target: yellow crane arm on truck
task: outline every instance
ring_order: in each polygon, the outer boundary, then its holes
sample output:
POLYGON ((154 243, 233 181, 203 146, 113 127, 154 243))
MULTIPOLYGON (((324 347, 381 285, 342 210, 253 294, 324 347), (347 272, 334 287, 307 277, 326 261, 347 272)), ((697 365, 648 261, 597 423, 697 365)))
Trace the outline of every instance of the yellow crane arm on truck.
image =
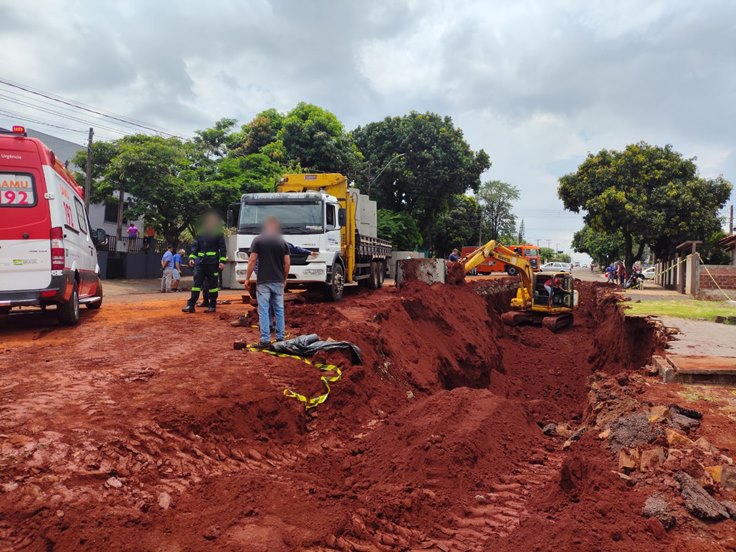
POLYGON ((277 187, 277 192, 283 193, 294 192, 300 193, 311 191, 320 191, 336 197, 340 206, 345 211, 345 224, 341 226, 341 233, 342 255, 346 262, 346 275, 349 282, 354 271, 356 261, 355 248, 355 203, 348 190, 348 180, 344 175, 336 173, 325 173, 321 174, 287 174, 282 177, 277 187))
POLYGON ((516 267, 521 277, 521 284, 518 289, 516 297, 512 299, 511 307, 523 309, 530 308, 532 304, 534 273, 530 263, 527 258, 517 253, 494 240, 491 240, 468 255, 465 259, 464 266, 466 273, 477 267, 487 259, 491 259, 498 260, 516 267))

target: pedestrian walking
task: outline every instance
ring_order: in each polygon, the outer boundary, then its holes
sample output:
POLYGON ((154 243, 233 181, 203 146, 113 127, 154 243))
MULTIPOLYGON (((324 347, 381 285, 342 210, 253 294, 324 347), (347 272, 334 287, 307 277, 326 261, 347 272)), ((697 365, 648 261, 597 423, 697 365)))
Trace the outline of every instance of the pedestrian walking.
POLYGON ((172 280, 174 267, 173 258, 173 245, 168 245, 166 250, 161 259, 161 265, 163 273, 161 280, 161 292, 166 293, 172 291, 172 280))
POLYGON ((284 305, 284 291, 290 267, 290 258, 289 249, 281 234, 280 222, 274 217, 269 217, 264 222, 262 232, 251 242, 250 255, 245 280, 248 287, 252 286, 250 279, 258 262, 258 270, 256 276, 256 294, 258 305, 260 336, 259 348, 269 348, 271 334, 270 313, 273 312, 275 319, 276 341, 284 340, 285 328, 284 305))
POLYGON ((189 301, 182 311, 186 313, 194 313, 199 296, 205 284, 209 294, 207 301, 207 307, 205 312, 210 313, 215 312, 219 290, 218 284, 219 274, 227 260, 226 248, 222 224, 218 215, 212 211, 204 216, 201 232, 195 238, 189 258, 189 265, 194 267, 195 259, 199 259, 198 269, 195 273, 189 301))

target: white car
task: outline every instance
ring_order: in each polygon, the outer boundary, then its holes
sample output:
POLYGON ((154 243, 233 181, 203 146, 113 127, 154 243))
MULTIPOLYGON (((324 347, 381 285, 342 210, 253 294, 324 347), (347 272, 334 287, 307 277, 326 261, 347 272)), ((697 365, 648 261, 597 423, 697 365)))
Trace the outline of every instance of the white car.
POLYGON ((541 272, 570 272, 572 267, 571 263, 559 262, 547 262, 540 267, 541 272))
POLYGON ((642 273, 647 280, 651 280, 655 278, 656 272, 655 267, 651 267, 644 269, 642 273))
POLYGON ((94 310, 102 305, 102 288, 94 239, 98 239, 90 229, 82 191, 60 160, 39 139, 27 138, 24 127, 13 127, 13 131, 0 131, 0 315, 7 314, 15 307, 55 305, 59 322, 64 325, 75 325, 79 320, 81 303, 94 310))

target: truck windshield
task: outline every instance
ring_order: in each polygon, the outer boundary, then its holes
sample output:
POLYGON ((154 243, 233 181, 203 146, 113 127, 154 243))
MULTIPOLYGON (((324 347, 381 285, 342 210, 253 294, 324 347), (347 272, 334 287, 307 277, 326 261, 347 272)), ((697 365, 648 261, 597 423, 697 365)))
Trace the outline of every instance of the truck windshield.
POLYGON ((539 255, 539 251, 536 249, 526 249, 525 252, 525 256, 534 257, 532 256, 537 256, 539 255))
POLYGON ((283 234, 306 234, 323 232, 323 225, 322 206, 321 202, 272 202, 258 201, 256 202, 244 202, 241 208, 238 229, 239 233, 246 233, 250 234, 259 233, 263 222, 270 216, 276 217, 281 224, 283 234))

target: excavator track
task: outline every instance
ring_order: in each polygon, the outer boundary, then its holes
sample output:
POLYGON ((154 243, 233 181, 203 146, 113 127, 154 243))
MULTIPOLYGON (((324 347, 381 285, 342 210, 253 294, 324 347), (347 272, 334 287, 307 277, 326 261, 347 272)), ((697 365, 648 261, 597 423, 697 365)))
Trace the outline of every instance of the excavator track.
POLYGON ((553 332, 556 332, 566 327, 571 326, 573 322, 573 318, 572 314, 568 313, 546 316, 542 319, 542 325, 546 328, 553 332))

